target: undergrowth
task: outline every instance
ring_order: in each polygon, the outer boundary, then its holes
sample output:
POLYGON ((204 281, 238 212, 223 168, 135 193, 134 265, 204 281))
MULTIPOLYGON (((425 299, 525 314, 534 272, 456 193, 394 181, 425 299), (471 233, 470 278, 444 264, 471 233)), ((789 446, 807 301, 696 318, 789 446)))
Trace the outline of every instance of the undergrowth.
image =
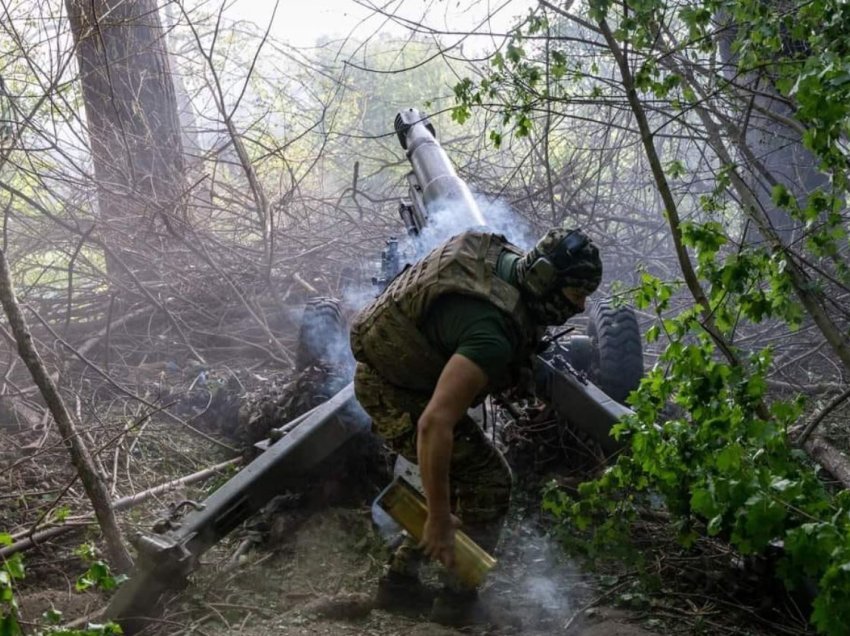
MULTIPOLYGON (((611 553, 626 544, 629 528, 642 510, 663 505, 684 547, 692 546, 702 533, 727 541, 743 555, 758 555, 771 548, 781 548, 778 576, 790 591, 814 583, 817 590, 810 620, 820 632, 832 635, 845 634, 850 620, 850 491, 832 493, 818 476, 818 470, 791 441, 788 431, 801 417, 803 405, 801 398, 768 400, 766 376, 772 362, 769 348, 742 357, 735 365, 718 356, 714 343, 701 326, 699 313, 691 308, 672 318, 663 318, 675 288, 645 273, 635 301, 644 308, 654 305, 659 324, 647 333, 648 340, 656 340, 663 331, 670 343, 629 400, 635 413, 614 427, 613 435, 629 449, 599 479, 581 484, 577 499, 554 487, 547 491, 543 505, 564 528, 591 532, 588 550, 611 553), (672 404, 675 416, 668 416, 672 404)), ((701 255, 702 275, 718 283, 715 318, 719 326, 730 331, 740 315, 757 321, 769 317, 796 320, 772 256, 758 250, 737 253, 716 265, 714 257, 723 240, 718 228, 708 224, 689 228, 688 239, 701 255)))
MULTIPOLYGON (((22 554, 18 552, 4 559, 0 567, 0 636, 19 636, 24 633, 21 625, 15 591, 17 583, 25 577, 26 571, 22 554)), ((88 565, 87 570, 76 580, 75 589, 79 592, 94 588, 109 591, 121 584, 126 577, 113 575, 108 565, 99 556, 95 547, 87 543, 80 546, 74 553, 88 565)), ((68 628, 60 626, 63 617, 61 612, 51 609, 42 615, 42 623, 35 632, 40 636, 111 636, 123 633, 119 625, 110 621, 102 624, 89 623, 84 629, 68 628)), ((0 533, 0 546, 12 545, 12 537, 8 534, 0 533)))

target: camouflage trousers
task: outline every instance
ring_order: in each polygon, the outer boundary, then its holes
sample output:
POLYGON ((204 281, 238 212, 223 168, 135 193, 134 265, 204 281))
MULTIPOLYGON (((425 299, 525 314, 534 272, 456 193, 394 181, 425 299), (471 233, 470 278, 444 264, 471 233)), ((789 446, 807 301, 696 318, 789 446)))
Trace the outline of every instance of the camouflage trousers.
MULTIPOLYGON (((510 468, 504 458, 472 418, 466 415, 454 427, 454 440, 450 465, 450 491, 452 511, 462 521, 462 529, 485 550, 492 553, 496 546, 503 521, 509 507, 512 479, 510 468)), ((361 405, 372 418, 374 432, 382 437, 390 448, 412 462, 417 463, 416 441, 417 437, 417 422, 430 398, 429 394, 413 392, 395 386, 385 380, 370 366, 358 362, 355 374, 355 394, 361 405)), ((406 541, 396 553, 390 563, 390 570, 412 574, 418 564, 419 556, 412 541, 406 541)))

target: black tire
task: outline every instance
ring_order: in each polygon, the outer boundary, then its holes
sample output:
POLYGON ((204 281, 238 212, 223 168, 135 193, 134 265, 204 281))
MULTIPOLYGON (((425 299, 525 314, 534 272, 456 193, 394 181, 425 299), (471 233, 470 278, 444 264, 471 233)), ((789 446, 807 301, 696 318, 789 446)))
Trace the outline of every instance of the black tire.
POLYGON ((637 388, 644 371, 641 335, 634 310, 626 306, 615 306, 611 300, 601 300, 591 306, 589 317, 588 333, 598 354, 594 356, 591 378, 605 393, 618 402, 624 403, 630 392, 637 388))
POLYGON ((312 366, 321 366, 332 370, 340 376, 349 377, 353 374, 354 360, 350 349, 348 327, 338 299, 326 297, 317 297, 309 300, 305 306, 299 333, 295 364, 296 372, 300 373, 312 366))

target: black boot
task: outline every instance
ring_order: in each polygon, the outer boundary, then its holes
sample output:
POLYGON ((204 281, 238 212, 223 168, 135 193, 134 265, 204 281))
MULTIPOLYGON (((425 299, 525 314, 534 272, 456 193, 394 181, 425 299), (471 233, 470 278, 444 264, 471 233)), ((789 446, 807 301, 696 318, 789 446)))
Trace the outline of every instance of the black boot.
POLYGON ((430 618, 432 622, 447 626, 458 627, 474 624, 487 623, 487 615, 479 600, 478 591, 474 589, 460 590, 446 587, 442 590, 434 600, 431 610, 430 618))
POLYGON ((423 584, 418 577, 389 570, 379 581, 374 606, 379 609, 407 614, 418 615, 427 613, 431 607, 436 595, 434 591, 423 584))

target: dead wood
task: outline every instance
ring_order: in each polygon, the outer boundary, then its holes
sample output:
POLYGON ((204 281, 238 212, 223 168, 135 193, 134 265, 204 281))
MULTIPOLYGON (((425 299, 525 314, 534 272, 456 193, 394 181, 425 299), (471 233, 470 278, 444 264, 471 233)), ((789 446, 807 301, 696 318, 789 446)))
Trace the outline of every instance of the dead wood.
POLYGON ((805 425, 796 442, 797 445, 803 445, 827 415, 838 407, 841 403, 850 398, 850 386, 844 390, 844 391, 834 398, 826 405, 811 416, 805 425))
POLYGON ((94 517, 89 516, 86 520, 67 522, 62 525, 37 531, 19 540, 15 540, 11 544, 0 549, 0 558, 6 558, 18 552, 20 552, 41 544, 48 540, 68 533, 72 531, 90 527, 94 517))
POLYGON ((301 276, 298 272, 292 274, 292 278, 308 292, 314 295, 318 295, 318 290, 301 276))
POLYGON ((85 357, 82 353, 59 336, 37 313, 36 316, 60 344, 65 347, 87 366, 120 392, 133 399, 156 411, 160 411, 166 416, 172 419, 195 434, 200 436, 214 444, 232 452, 237 452, 236 449, 196 428, 184 420, 168 412, 168 405, 162 406, 153 403, 113 380, 107 373, 85 357))
POLYGON ((262 312, 255 309, 240 289, 234 282, 231 277, 218 266, 207 250, 202 241, 199 242, 200 250, 195 249, 191 244, 187 243, 187 247, 202 258, 226 283, 248 312, 262 330, 267 339, 275 345, 278 353, 284 359, 279 359, 274 356, 271 356, 277 361, 286 364, 292 362, 286 349, 280 342, 277 337, 271 330, 267 322, 262 316, 262 312))
POLYGON ((67 445, 71 460, 85 488, 106 541, 107 551, 115 569, 120 572, 128 571, 132 565, 132 560, 124 545, 121 531, 117 524, 106 487, 87 448, 78 434, 72 418, 62 399, 54 382, 48 373, 32 341, 32 337, 15 295, 5 251, 0 250, 0 298, 17 344, 19 354, 25 363, 40 390, 67 445))
MULTIPOLYGON (((110 331, 128 323, 135 319, 151 312, 150 307, 142 307, 138 309, 127 313, 123 316, 114 320, 110 318, 105 327, 91 336, 81 345, 77 349, 81 355, 87 355, 92 348, 105 338, 108 338, 110 331)), ((114 306, 114 296, 110 298, 110 307, 114 306)))
MULTIPOLYGON (((111 505, 115 512, 129 509, 146 501, 152 497, 182 486, 190 485, 218 474, 225 469, 237 466, 243 462, 243 457, 236 457, 183 477, 166 482, 140 492, 114 500, 111 505)), ((0 549, 0 558, 7 558, 12 555, 38 545, 49 539, 57 537, 72 531, 88 527, 94 519, 91 515, 75 518, 59 526, 33 531, 33 529, 17 533, 12 535, 13 543, 0 549)))
POLYGON ((813 435, 804 443, 803 447, 814 460, 831 474, 846 489, 850 489, 850 460, 847 455, 828 442, 824 437, 817 435, 813 435))
POLYGON ((119 511, 127 509, 139 504, 154 496, 181 486, 188 485, 198 482, 217 474, 223 470, 231 467, 235 467, 243 462, 243 457, 236 457, 217 464, 183 477, 172 480, 132 495, 127 496, 116 500, 113 504, 114 508, 119 511))

